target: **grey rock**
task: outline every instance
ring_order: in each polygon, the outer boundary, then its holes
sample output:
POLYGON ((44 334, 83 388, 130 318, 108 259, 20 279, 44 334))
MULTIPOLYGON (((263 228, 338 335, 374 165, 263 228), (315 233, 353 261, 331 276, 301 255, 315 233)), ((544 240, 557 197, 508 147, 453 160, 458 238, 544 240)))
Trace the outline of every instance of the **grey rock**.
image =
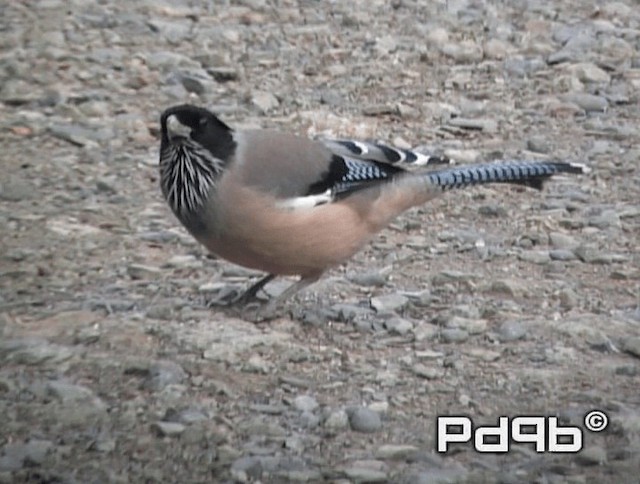
POLYGON ((348 279, 355 284, 366 287, 380 287, 385 285, 388 277, 388 275, 380 271, 369 271, 371 272, 358 273, 352 274, 348 276, 348 279))
POLYGON ((532 137, 527 140, 526 144, 527 150, 538 153, 546 154, 551 150, 551 146, 549 145, 549 141, 543 137, 532 137))
POLYGON ((444 370, 441 368, 434 367, 421 364, 415 364, 412 369, 413 373, 417 376, 429 380, 434 380, 441 379, 445 374, 444 370))
POLYGON ((147 265, 139 264, 130 264, 127 268, 127 272, 130 277, 135 280, 146 279, 156 279, 161 272, 161 269, 157 267, 147 265))
POLYGON ((367 483, 388 482, 388 472, 385 464, 380 461, 371 460, 369 461, 356 461, 350 464, 343 469, 344 474, 350 479, 350 482, 359 483, 367 483))
POLYGON ((22 338, 18 339, 0 341, 0 361, 4 360, 10 362, 17 364, 38 365, 47 362, 51 364, 57 364, 65 361, 71 358, 75 354, 70 348, 50 343, 46 340, 39 338, 22 338))
POLYGON ((388 294, 371 298, 371 306, 378 313, 384 314, 387 313, 391 313, 402 310, 407 305, 409 301, 407 297, 400 294, 388 294))
POLYGON ((384 328, 392 334, 405 335, 412 331, 414 326, 412 322, 403 318, 399 317, 391 317, 384 322, 384 328))
POLYGON ((232 463, 230 471, 232 476, 236 481, 244 483, 245 482, 253 482, 259 479, 263 472, 262 458, 258 456, 247 456, 239 458, 232 463))
POLYGON ((528 250, 530 251, 525 251, 519 254, 518 257, 520 260, 540 265, 547 264, 550 260, 550 255, 548 251, 540 250, 528 250))
POLYGON ((158 391, 163 389, 169 385, 181 383, 186 379, 187 375, 183 368, 175 362, 168 360, 164 361, 157 361, 149 365, 147 377, 142 385, 154 391, 158 391))
POLYGON ((449 120, 448 124, 455 127, 470 130, 484 131, 489 133, 496 132, 498 128, 497 121, 490 119, 482 119, 464 118, 460 117, 449 120))
POLYGON ((159 436, 164 437, 177 437, 181 435, 185 430, 186 426, 184 424, 176 422, 167 422, 161 421, 159 422, 155 422, 151 427, 154 432, 159 436))
POLYGON ((87 400, 97 398, 92 390, 83 386, 64 381, 55 380, 47 382, 46 386, 47 392, 50 395, 64 403, 81 400, 87 400))
POLYGON ((379 414, 368 408, 364 407, 358 407, 350 411, 349 416, 349 422, 352 430, 359 432, 368 433, 376 432, 382 428, 382 422, 379 414))
POLYGON ((416 447, 411 445, 405 445, 389 444, 387 445, 383 445, 378 448, 375 453, 375 458, 383 460, 402 461, 409 462, 416 461, 420 450, 416 447))
POLYGON ((488 323, 487 320, 481 319, 476 319, 468 318, 460 316, 452 316, 446 323, 446 328, 453 329, 459 329, 464 331, 469 334, 480 334, 486 331, 488 323))
POLYGON ((298 395, 293 401, 293 407, 302 412, 312 412, 317 409, 319 405, 315 398, 308 395, 298 395))
POLYGON ((527 328, 525 324, 519 321, 511 320, 502 323, 499 327, 497 332, 499 340, 502 342, 507 342, 516 341, 522 339, 526 336, 527 332, 527 328))
MULTIPOLYGON (((321 423, 321 418, 317 415, 313 413, 308 411, 303 411, 300 416, 300 422, 302 426, 307 429, 312 429, 317 427, 321 423)), ((332 425, 337 422, 331 422, 331 424, 326 428, 330 428, 336 430, 343 427, 338 426, 334 427, 332 425)), ((348 425, 345 423, 344 428, 348 425)))
POLYGON ((461 343, 466 341, 469 337, 469 333, 463 329, 455 328, 446 328, 441 330, 440 335, 442 339, 446 343, 461 343))
POLYGON ((19 202, 19 201, 32 199, 35 195, 33 186, 27 182, 16 177, 8 177, 5 181, 0 182, 0 200, 12 202, 19 202))
POLYGON ((115 136, 113 131, 109 126, 105 127, 94 129, 79 125, 73 124, 54 124, 49 127, 50 133, 54 136, 77 146, 82 147, 88 146, 90 147, 94 146, 98 143, 107 141, 111 139, 115 136))
POLYGON ((558 261, 569 261, 577 259, 577 257, 574 251, 566 249, 557 249, 549 251, 549 255, 551 260, 558 261))
POLYGON ((621 346, 622 350, 628 353, 633 355, 638 358, 640 358, 640 336, 633 336, 623 339, 621 342, 621 346))
POLYGON ((607 463, 607 453, 605 449, 601 446, 593 445, 582 449, 575 457, 577 463, 586 466, 598 465, 602 465, 607 463))
POLYGON ((48 440, 34 439, 30 439, 24 446, 24 461, 25 465, 34 466, 38 466, 43 464, 48 454, 54 447, 54 443, 48 440))
POLYGON ((280 104, 278 100, 275 95, 269 92, 261 91, 256 91, 252 93, 251 102, 263 112, 266 113, 271 111, 277 108, 280 104))
POLYGON ((575 104, 585 111, 588 112, 601 112, 606 111, 609 106, 607 99, 605 97, 586 93, 573 93, 562 96, 562 100, 564 100, 575 104))
POLYGON ((620 226, 620 218, 617 212, 613 210, 604 210, 599 214, 588 218, 587 222, 589 226, 592 226, 601 229, 605 229, 609 227, 616 227, 620 226))
POLYGON ((559 232, 551 232, 549 235, 549 241, 551 245, 554 249, 564 249, 571 250, 576 248, 579 244, 577 240, 572 236, 559 232))
POLYGON ((340 409, 334 411, 329 414, 324 423, 324 427, 328 429, 335 430, 341 430, 346 429, 349 425, 350 420, 347 413, 344 409, 340 409))

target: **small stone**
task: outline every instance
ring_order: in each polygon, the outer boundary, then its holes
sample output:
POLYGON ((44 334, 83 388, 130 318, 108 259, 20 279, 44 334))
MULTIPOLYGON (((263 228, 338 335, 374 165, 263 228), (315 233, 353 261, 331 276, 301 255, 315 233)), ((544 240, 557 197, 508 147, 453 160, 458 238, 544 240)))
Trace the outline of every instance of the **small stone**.
POLYGON ((492 119, 487 119, 465 118, 460 117, 458 118, 453 118, 448 121, 448 124, 455 127, 468 130, 477 131, 482 131, 492 133, 497 131, 498 127, 497 122, 492 119))
POLYGON ((601 229, 605 229, 609 227, 616 227, 620 226, 620 217, 615 211, 611 210, 605 210, 597 215, 588 218, 587 225, 601 229))
POLYGON ((81 400, 87 400, 96 398, 94 392, 90 389, 86 387, 59 380, 48 381, 46 385, 47 393, 50 395, 64 403, 66 403, 81 400))
POLYGON ((546 264, 550 261, 550 255, 548 251, 540 250, 528 250, 530 251, 525 251, 519 254, 518 258, 523 261, 524 261, 539 265, 546 264))
POLYGON ((371 298, 371 307, 376 310, 377 313, 392 313, 403 309, 408 304, 409 300, 407 297, 399 294, 388 294, 371 298))
POLYGON ((347 428, 349 425, 349 417, 347 413, 344 409, 341 409, 331 412, 327 418, 324 423, 325 427, 332 430, 341 430, 347 428))
POLYGON ((185 425, 177 422, 156 422, 152 425, 152 429, 158 436, 165 437, 176 437, 181 435, 184 431, 186 427, 185 425))
POLYGON ((592 63, 578 63, 569 67, 569 71, 582 82, 591 83, 599 83, 608 84, 611 79, 609 74, 605 71, 592 63))
POLYGON ((385 285, 389 274, 384 274, 380 271, 370 271, 372 272, 358 273, 348 276, 349 280, 355 284, 366 287, 381 287, 385 285))
POLYGON ((556 261, 570 261, 578 259, 576 255, 573 250, 564 249, 557 249, 549 251, 550 259, 556 261))
POLYGON ((527 150, 537 153, 547 154, 551 149, 551 148, 547 139, 542 137, 533 137, 528 139, 526 144, 527 150))
POLYGON ((559 232, 551 232, 549 235, 549 242, 551 246, 555 249, 566 249, 571 250, 576 248, 579 244, 575 238, 567 234, 559 232))
POLYGON ((560 304, 563 309, 569 310, 577 306, 579 300, 578 296, 576 292, 570 289, 564 289, 559 293, 560 304))
POLYGON ((384 322, 384 326, 387 331, 392 334, 405 335, 413 330, 413 323, 410 321, 400 317, 392 317, 384 322))
POLYGON ((621 343, 622 350, 640 359, 640 336, 633 336, 623 339, 621 343))
POLYGON ((24 446, 24 461, 25 465, 38 466, 43 464, 47 455, 54 446, 53 442, 48 440, 30 439, 24 446))
POLYGON ((606 451, 603 447, 597 446, 590 446, 581 450, 576 456, 576 462, 582 465, 587 466, 598 465, 602 465, 607 463, 607 455, 606 451))
POLYGON ((130 264, 127 268, 127 272, 130 277, 135 280, 148 279, 156 279, 161 272, 161 270, 157 267, 139 264, 130 264))
POLYGON ((389 407, 389 402, 387 401, 373 401, 375 402, 371 402, 368 406, 369 409, 381 415, 385 415, 388 413, 389 407))
POLYGON ((422 364, 417 364, 411 369, 415 375, 428 380, 436 380, 444 377, 445 373, 443 369, 439 368, 426 366, 422 364))
POLYGON ((498 337, 501 342, 507 342, 516 341, 522 339, 526 336, 526 327, 521 321, 504 321, 498 329, 498 337))
POLYGON ((148 369, 148 375, 143 385, 145 387, 155 391, 160 391, 169 385, 181 383, 186 379, 187 374, 181 366, 170 360, 158 361, 151 364, 148 369))
POLYGON ((308 395, 299 395, 294 399, 293 403, 293 407, 302 412, 312 412, 317 409, 319 405, 316 399, 308 395))
POLYGON ((19 202, 19 201, 32 199, 34 195, 34 187, 30 184, 16 177, 7 177, 4 182, 0 182, 0 200, 12 202, 19 202))
POLYGON ((175 255, 170 258, 166 263, 166 267, 171 267, 179 269, 195 269, 203 267, 202 261, 198 259, 192 255, 175 255))
POLYGON ((606 98, 596 95, 584 93, 573 93, 562 96, 562 100, 564 100, 575 104, 587 112, 603 112, 607 110, 609 104, 606 98))
POLYGON ((251 102, 263 112, 266 113, 278 107, 279 105, 279 101, 272 93, 263 91, 255 91, 252 95, 251 102))
POLYGON ((441 330, 440 334, 442 339, 445 343, 461 343, 465 341, 469 338, 468 332, 462 329, 454 328, 446 328, 441 330))
POLYGON ((381 461, 357 461, 344 468, 343 472, 352 482, 359 483, 367 483, 388 482, 388 473, 385 464, 381 461))
POLYGON ((352 410, 349 416, 349 422, 352 430, 365 433, 372 433, 381 429, 382 423, 379 414, 366 407, 359 407, 352 410))
POLYGON ((378 448, 375 453, 375 457, 378 459, 387 460, 411 462, 417 460, 419 450, 417 447, 410 445, 396 445, 390 444, 388 445, 383 445, 378 448))
POLYGON ((446 323, 446 328, 455 329, 460 329, 471 335, 475 334, 479 334, 485 332, 487 328, 488 321, 483 319, 475 319, 458 316, 452 316, 446 323))

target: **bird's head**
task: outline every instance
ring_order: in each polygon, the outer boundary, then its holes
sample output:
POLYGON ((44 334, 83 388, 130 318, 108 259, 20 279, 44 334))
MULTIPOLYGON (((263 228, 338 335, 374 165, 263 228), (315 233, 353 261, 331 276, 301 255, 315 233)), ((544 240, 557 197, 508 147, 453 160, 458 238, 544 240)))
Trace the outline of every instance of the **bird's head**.
POLYGON ((211 112, 204 108, 186 104, 168 108, 161 115, 160 181, 163 193, 173 211, 180 216, 197 211, 206 200, 215 184, 234 155, 236 145, 231 128, 221 121, 211 112))

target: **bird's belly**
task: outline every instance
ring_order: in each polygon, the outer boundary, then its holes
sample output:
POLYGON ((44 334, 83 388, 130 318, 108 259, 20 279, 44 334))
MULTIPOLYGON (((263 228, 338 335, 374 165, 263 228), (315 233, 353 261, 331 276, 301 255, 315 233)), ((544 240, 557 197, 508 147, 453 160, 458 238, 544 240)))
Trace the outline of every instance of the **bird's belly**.
POLYGON ((241 213, 234 211, 234 217, 242 217, 242 223, 223 224, 227 229, 219 230, 216 235, 203 233, 197 234, 196 238, 214 254, 235 264, 279 275, 292 275, 313 276, 348 259, 370 240, 371 233, 362 217, 351 207, 345 204, 335 203, 312 208, 292 211, 261 207, 259 210, 252 210, 241 213))

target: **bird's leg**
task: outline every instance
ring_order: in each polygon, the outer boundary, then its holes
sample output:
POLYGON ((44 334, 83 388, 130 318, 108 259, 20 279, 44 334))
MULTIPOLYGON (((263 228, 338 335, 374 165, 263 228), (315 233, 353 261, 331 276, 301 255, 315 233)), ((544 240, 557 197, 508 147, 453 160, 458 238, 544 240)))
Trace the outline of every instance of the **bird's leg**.
POLYGON ((238 297, 234 303, 243 305, 248 303, 256 298, 258 292, 267 284, 274 279, 275 279, 276 275, 272 274, 268 274, 249 287, 245 292, 238 297))
POLYGON ((259 312, 261 317, 268 319, 273 317, 280 304, 300 291, 314 283, 320 278, 322 274, 318 274, 313 276, 302 277, 299 281, 293 284, 284 291, 278 296, 270 300, 259 312))

